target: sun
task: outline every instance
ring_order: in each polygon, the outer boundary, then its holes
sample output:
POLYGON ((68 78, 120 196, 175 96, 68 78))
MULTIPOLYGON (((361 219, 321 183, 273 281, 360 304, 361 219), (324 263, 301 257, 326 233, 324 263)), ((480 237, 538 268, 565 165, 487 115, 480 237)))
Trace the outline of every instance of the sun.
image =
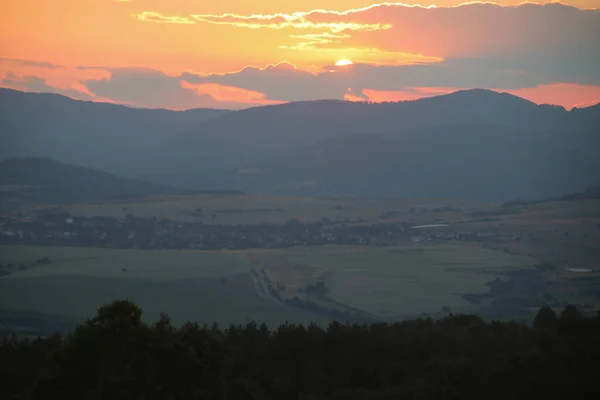
POLYGON ((344 66, 351 65, 354 63, 350 60, 346 59, 341 59, 334 64, 337 66, 344 66))

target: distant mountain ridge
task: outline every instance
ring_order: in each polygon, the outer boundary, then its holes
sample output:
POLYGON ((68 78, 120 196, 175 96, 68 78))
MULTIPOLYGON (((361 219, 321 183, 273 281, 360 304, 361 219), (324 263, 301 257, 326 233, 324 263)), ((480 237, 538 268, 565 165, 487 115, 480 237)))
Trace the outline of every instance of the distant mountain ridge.
MULTIPOLYGON (((163 146, 164 154, 178 153, 178 162, 170 165, 177 171, 168 176, 184 186, 189 182, 202 182, 213 187, 231 187, 250 192, 315 196, 438 197, 455 197, 504 202, 515 198, 553 197, 582 190, 600 180, 600 136, 596 131, 594 121, 600 114, 598 107, 568 111, 561 107, 536 104, 509 94, 477 89, 414 101, 395 103, 372 104, 331 101, 302 102, 240 111, 208 121, 197 131, 191 131, 174 136, 163 146)), ((163 181, 158 170, 152 179, 163 181)))
POLYGON ((328 100, 301 102, 243 110, 208 121, 198 129, 173 136, 165 145, 180 153, 180 157, 189 157, 185 161, 201 157, 214 168, 231 168, 245 162, 250 164, 268 161, 273 150, 294 152, 300 147, 312 146, 326 140, 357 135, 397 135, 403 132, 443 126, 469 125, 482 126, 533 126, 554 129, 557 123, 561 124, 572 114, 561 107, 541 106, 513 95, 478 89, 474 89, 435 97, 396 103, 365 103, 328 100), (227 152, 218 151, 225 146, 229 146, 227 152))
POLYGON ((54 133, 66 124, 62 117, 55 121, 45 118, 44 129, 31 130, 29 120, 35 120, 36 110, 27 101, 12 114, 31 117, 15 118, 0 111, 0 126, 11 125, 13 132, 22 132, 32 145, 20 147, 21 152, 47 153, 61 161, 84 157, 77 163, 130 176, 190 189, 237 190, 251 193, 317 196, 415 197, 452 197, 501 202, 517 199, 551 198, 582 191, 600 181, 600 105, 568 111, 561 107, 536 104, 510 94, 474 89, 420 100, 395 103, 359 103, 331 100, 291 103, 210 115, 203 121, 197 123, 198 118, 181 119, 181 115, 159 110, 138 110, 146 121, 140 122, 133 117, 129 125, 120 123, 118 118, 100 118, 95 104, 86 105, 95 112, 62 114, 83 116, 78 126, 93 127, 84 140, 69 139, 54 133), (102 150, 95 153, 95 146, 89 146, 88 135, 102 150), (56 156, 56 149, 62 146, 69 150, 56 156), (112 158, 106 157, 107 149, 112 149, 112 158), (43 135, 42 146, 35 141, 43 135), (127 134, 111 134, 113 129, 127 134))

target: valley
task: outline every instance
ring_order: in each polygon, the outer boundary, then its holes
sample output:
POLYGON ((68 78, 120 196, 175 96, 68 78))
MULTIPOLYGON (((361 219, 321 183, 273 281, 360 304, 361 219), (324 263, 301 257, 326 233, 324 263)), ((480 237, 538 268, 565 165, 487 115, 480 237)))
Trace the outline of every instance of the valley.
POLYGON ((53 95, 38 95, 0 90, 2 139, 0 167, 0 322, 3 332, 45 333, 71 326, 91 315, 97 306, 119 298, 132 300, 144 308, 150 321, 167 311, 178 325, 190 320, 227 325, 255 321, 277 326, 283 322, 328 324, 332 320, 362 322, 395 321, 418 317, 439 318, 458 313, 475 313, 483 318, 530 322, 540 306, 562 307, 573 303, 586 314, 600 307, 600 213, 598 148, 600 138, 593 128, 598 120, 598 106, 568 111, 559 107, 541 106, 505 93, 474 89, 417 101, 375 104, 332 101, 301 102, 236 111, 196 110, 181 112, 129 109, 125 107, 79 102, 53 95), (28 120, 27 113, 38 113, 39 120, 28 120))
POLYGON ((5 323, 31 313, 39 313, 27 329, 45 329, 60 317, 76 322, 92 311, 95 305, 114 297, 131 299, 144 306, 150 319, 166 311, 177 321, 192 320, 228 324, 258 319, 276 325, 286 320, 325 323, 330 320, 387 321, 423 316, 442 317, 450 313, 476 313, 484 318, 529 320, 540 305, 578 304, 582 310, 594 311, 600 304, 600 294, 597 289, 600 230, 599 200, 589 199, 542 202, 537 204, 499 205, 443 200, 388 199, 384 200, 286 198, 237 194, 201 195, 139 198, 134 200, 50 207, 36 206, 5 214, 0 223, 0 289, 5 323), (80 292, 85 300, 71 304, 66 299, 77 298, 80 292))

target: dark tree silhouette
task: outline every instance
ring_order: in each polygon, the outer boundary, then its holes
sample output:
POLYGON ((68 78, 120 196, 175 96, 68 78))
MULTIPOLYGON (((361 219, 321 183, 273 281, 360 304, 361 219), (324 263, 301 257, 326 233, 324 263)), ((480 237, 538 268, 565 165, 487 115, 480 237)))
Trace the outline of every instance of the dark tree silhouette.
POLYGON ((163 314, 153 325, 143 322, 141 310, 130 301, 118 301, 98 309, 97 315, 76 328, 71 336, 64 339, 58 336, 34 340, 10 337, 2 340, 0 348, 0 399, 55 399, 240 400, 431 399, 532 399, 599 398, 600 318, 584 318, 575 307, 566 307, 558 320, 548 306, 540 310, 534 328, 512 322, 485 322, 476 316, 452 315, 438 321, 427 319, 366 325, 334 322, 327 327, 286 324, 274 330, 252 323, 243 326, 235 325, 224 329, 188 323, 181 327, 173 327, 168 316, 163 314))
POLYGON ((534 320, 533 325, 534 328, 544 330, 555 331, 557 328, 558 318, 553 310, 548 306, 543 306, 539 311, 534 320))

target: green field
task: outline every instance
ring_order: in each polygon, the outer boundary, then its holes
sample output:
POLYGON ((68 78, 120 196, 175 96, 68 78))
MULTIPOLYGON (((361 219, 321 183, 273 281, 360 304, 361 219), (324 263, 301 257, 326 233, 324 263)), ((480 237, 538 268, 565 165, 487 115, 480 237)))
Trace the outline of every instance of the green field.
POLYGON ((0 246, 0 262, 10 274, 0 278, 0 309, 26 312, 30 311, 81 319, 93 314, 94 310, 102 304, 118 298, 132 299, 146 311, 148 319, 153 320, 162 312, 168 312, 176 323, 192 320, 209 323, 241 323, 251 320, 276 324, 288 320, 296 322, 317 321, 326 324, 327 318, 286 306, 261 295, 249 273, 251 269, 264 270, 272 281, 285 287, 281 293, 283 298, 302 297, 297 290, 323 280, 329 289, 329 297, 336 301, 385 318, 401 317, 423 313, 437 314, 446 305, 454 312, 473 311, 475 306, 461 298, 464 293, 482 293, 488 290, 485 284, 507 269, 527 267, 536 264, 536 260, 489 250, 469 244, 449 244, 427 245, 408 244, 396 247, 351 247, 341 246, 301 247, 279 250, 217 251, 154 251, 28 246, 0 246))
POLYGON ((285 286, 287 297, 297 296, 297 288, 323 280, 329 289, 329 297, 341 303, 384 317, 401 317, 423 313, 436 314, 446 305, 454 312, 468 312, 476 310, 476 306, 461 298, 464 293, 484 293, 490 289, 484 285, 509 269, 533 266, 538 262, 532 258, 512 255, 486 249, 474 245, 460 244, 421 245, 411 244, 394 247, 332 247, 296 248, 281 250, 252 252, 251 259, 253 264, 266 269, 272 280, 285 286))
POLYGON ((163 312, 167 312, 177 324, 191 320, 203 323, 243 323, 253 320, 274 325, 290 320, 306 323, 312 321, 323 323, 328 321, 319 315, 290 308, 260 296, 249 273, 249 265, 243 255, 220 252, 162 252, 127 250, 26 246, 0 246, 0 261, 5 272, 9 263, 10 275, 0 277, 0 310, 8 310, 16 312, 36 312, 67 317, 81 320, 92 315, 99 306, 116 299, 131 299, 142 307, 148 320, 154 320, 163 312), (38 263, 42 258, 49 258, 49 263, 38 263))
POLYGON ((10 263, 17 267, 24 266, 8 278, 33 278, 57 276, 76 276, 133 280, 156 281, 160 282, 187 279, 195 279, 244 273, 249 271, 249 267, 245 259, 236 254, 216 251, 208 252, 152 251, 50 246, 1 246, 0 263, 5 264, 10 263), (35 263, 42 258, 48 258, 50 263, 35 263))

